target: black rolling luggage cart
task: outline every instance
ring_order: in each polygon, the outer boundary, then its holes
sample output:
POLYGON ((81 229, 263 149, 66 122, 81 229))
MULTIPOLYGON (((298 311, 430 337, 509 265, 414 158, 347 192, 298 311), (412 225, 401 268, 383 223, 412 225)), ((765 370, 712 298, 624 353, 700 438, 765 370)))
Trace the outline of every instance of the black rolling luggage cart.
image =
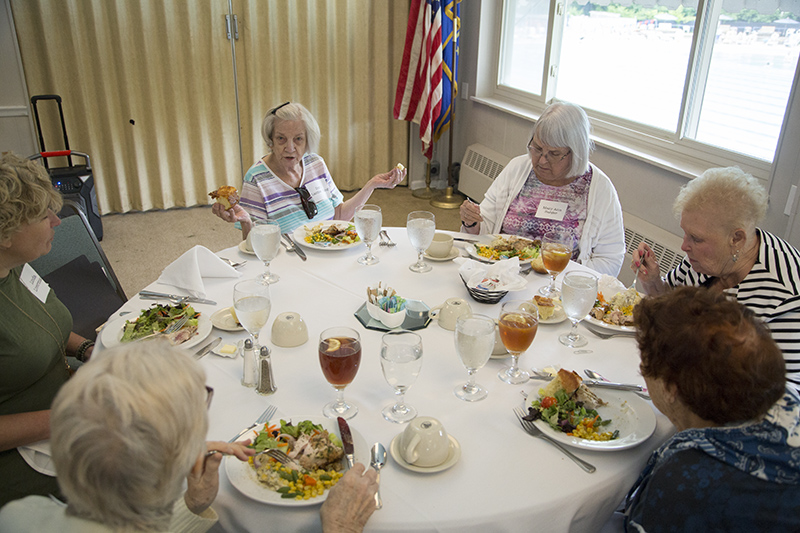
MULTIPOLYGON (((61 96, 56 95, 38 95, 30 97, 39 137, 40 153, 29 156, 32 160, 41 158, 50 175, 54 187, 60 191, 64 199, 69 199, 77 203, 87 218, 98 240, 102 240, 103 235, 102 222, 99 213, 94 179, 89 158, 87 154, 70 149, 64 118, 61 96), (41 100, 53 100, 57 102, 63 136, 64 150, 46 152, 37 104, 41 100), (47 159, 51 157, 67 157, 68 167, 50 168, 47 159), (72 155, 84 158, 85 164, 81 165, 73 165, 72 155)), ((62 216, 68 214, 62 212, 62 216)))

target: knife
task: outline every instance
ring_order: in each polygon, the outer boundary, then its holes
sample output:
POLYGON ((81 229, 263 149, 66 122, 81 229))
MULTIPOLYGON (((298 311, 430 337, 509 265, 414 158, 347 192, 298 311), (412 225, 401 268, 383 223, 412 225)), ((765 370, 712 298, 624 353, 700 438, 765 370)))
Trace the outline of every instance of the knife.
POLYGON ((211 341, 195 353, 195 359, 199 359, 203 357, 208 353, 220 343, 222 339, 221 337, 217 337, 211 341))
POLYGON ((211 300, 189 296, 163 293, 145 290, 139 291, 139 297, 143 299, 166 299, 178 302, 188 302, 212 305, 216 305, 218 303, 211 300))
POLYGON ((304 252, 292 239, 288 233, 281 234, 282 235, 290 247, 286 250, 295 252, 303 261, 307 261, 307 257, 304 252))
POLYGON ((348 465, 348 469, 354 467, 354 449, 352 435, 347 421, 343 417, 338 417, 337 419, 340 431, 340 435, 343 445, 344 451, 348 465))
POLYGON ((478 239, 474 239, 459 237, 453 237, 454 240, 459 241, 467 242, 472 243, 476 243, 480 241, 478 239))
POLYGON ((646 388, 642 386, 633 384, 626 384, 602 381, 596 380, 586 379, 581 382, 589 387, 596 387, 630 391, 647 392, 646 388))

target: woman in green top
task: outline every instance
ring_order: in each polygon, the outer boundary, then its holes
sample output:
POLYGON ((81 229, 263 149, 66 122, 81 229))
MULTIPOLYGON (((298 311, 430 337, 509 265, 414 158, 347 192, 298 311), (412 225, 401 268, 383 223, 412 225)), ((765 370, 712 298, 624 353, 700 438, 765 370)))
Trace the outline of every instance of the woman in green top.
POLYGON ((59 494, 56 478, 38 472, 25 461, 18 448, 49 438, 50 405, 57 392, 70 375, 65 356, 70 355, 86 361, 91 355, 93 343, 72 332, 72 318, 66 308, 48 288, 36 290, 38 277, 26 263, 50 252, 55 227, 60 223, 57 214, 63 202, 42 165, 8 154, 0 157, 0 318, 0 444, 0 506, 11 500, 34 494, 59 494))

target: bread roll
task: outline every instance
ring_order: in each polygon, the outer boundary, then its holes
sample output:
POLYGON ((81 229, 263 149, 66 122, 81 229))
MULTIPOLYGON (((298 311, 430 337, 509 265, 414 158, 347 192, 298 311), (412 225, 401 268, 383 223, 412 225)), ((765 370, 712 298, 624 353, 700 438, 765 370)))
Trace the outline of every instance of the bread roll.
POLYGON ((225 185, 220 187, 215 191, 210 192, 209 196, 214 199, 219 203, 227 210, 239 203, 239 197, 237 189, 232 186, 227 186, 225 185))

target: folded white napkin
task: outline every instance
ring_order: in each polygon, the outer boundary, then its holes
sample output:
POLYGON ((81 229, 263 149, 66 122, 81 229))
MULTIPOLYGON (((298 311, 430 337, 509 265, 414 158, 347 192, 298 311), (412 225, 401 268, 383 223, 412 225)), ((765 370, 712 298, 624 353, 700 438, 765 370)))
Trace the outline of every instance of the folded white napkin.
POLYGON ((223 278, 240 277, 241 274, 205 247, 198 245, 183 254, 176 260, 165 268, 158 280, 159 283, 171 285, 184 290, 192 296, 202 298, 206 296, 205 287, 202 278, 223 278))
POLYGON ((509 259, 501 260, 491 265, 464 258, 457 258, 453 260, 460 264, 459 273, 471 288, 479 287, 490 291, 516 291, 524 289, 527 284, 527 280, 519 274, 519 260, 516 256, 509 259))
POLYGON ((49 440, 43 440, 25 446, 21 446, 16 449, 31 468, 42 474, 53 477, 56 476, 55 466, 52 462, 50 445, 49 440))

